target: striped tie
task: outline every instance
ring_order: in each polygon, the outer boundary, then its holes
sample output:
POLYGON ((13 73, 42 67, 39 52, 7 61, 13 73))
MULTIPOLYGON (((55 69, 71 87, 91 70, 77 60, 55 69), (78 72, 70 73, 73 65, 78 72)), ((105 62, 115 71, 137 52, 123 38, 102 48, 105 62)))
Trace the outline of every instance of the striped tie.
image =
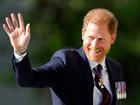
POLYGON ((102 79, 102 72, 101 74, 103 67, 102 69, 102 65, 98 64, 96 68, 93 69, 93 71, 95 74, 95 82, 96 86, 100 91, 102 93, 102 97, 103 97, 100 105, 110 105, 111 99, 111 95, 105 86, 102 79))

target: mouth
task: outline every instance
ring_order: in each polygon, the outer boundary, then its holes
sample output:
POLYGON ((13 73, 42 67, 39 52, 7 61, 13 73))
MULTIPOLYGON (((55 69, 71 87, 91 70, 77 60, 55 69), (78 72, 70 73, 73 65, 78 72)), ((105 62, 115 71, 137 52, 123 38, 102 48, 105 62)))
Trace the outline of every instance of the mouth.
POLYGON ((94 54, 98 54, 102 52, 102 49, 90 49, 90 51, 94 54))

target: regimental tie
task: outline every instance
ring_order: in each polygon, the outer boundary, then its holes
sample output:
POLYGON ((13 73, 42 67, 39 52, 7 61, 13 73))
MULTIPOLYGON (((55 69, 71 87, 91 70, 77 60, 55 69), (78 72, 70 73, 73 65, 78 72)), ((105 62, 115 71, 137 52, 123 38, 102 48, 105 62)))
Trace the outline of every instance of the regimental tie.
POLYGON ((93 71, 95 74, 95 82, 96 86, 100 91, 102 94, 102 100, 100 105, 110 105, 111 99, 111 95, 105 86, 103 82, 102 69, 103 71, 102 65, 100 64, 98 64, 96 68, 93 69, 93 71))

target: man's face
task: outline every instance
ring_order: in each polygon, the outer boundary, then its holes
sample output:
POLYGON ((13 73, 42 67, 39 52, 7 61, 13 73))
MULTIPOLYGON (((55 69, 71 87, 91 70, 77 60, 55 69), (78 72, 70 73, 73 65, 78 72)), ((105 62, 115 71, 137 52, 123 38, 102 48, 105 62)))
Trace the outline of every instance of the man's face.
POLYGON ((102 61, 106 55, 109 51, 111 46, 114 42, 116 38, 116 35, 114 34, 111 35, 108 30, 108 29, 107 25, 103 24, 99 24, 89 23, 84 32, 82 32, 83 48, 86 54, 89 59, 95 61, 99 63, 102 62, 102 61))

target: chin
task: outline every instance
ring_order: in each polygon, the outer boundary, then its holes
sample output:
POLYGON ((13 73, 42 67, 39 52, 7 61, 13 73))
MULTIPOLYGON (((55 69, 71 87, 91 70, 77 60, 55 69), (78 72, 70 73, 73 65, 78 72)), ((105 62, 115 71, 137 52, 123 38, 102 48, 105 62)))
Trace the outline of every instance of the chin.
POLYGON ((102 62, 102 59, 95 57, 91 56, 93 57, 90 56, 89 58, 92 62, 93 61, 100 63, 102 62))

